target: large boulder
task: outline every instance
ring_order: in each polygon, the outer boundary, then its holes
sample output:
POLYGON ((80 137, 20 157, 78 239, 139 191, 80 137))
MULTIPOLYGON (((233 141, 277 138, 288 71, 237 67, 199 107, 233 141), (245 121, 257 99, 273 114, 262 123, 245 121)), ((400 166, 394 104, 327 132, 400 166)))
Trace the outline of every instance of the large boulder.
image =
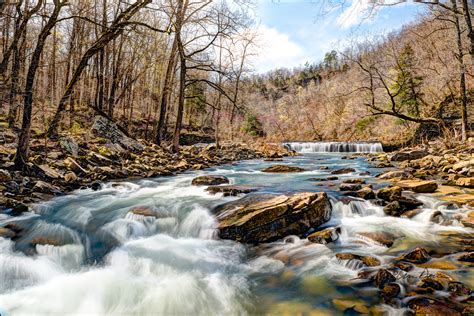
POLYGON ((139 152, 143 151, 145 147, 137 141, 125 135, 125 133, 121 131, 115 123, 101 116, 97 116, 94 121, 91 131, 94 136, 103 138, 109 140, 111 143, 119 145, 125 149, 139 152))
POLYGON ((61 149, 67 153, 75 157, 77 157, 79 153, 79 146, 77 142, 71 137, 63 137, 65 138, 61 138, 59 142, 61 149))
POLYGON ((395 171, 389 171, 381 174, 377 176, 379 179, 383 179, 385 180, 397 178, 404 179, 408 179, 410 176, 411 175, 407 172, 402 170, 399 170, 395 171))
POLYGON ((268 195, 245 198, 217 208, 217 217, 219 224, 220 237, 224 239, 229 239, 247 243, 258 243, 267 242, 279 239, 289 235, 302 235, 307 232, 310 228, 315 228, 329 220, 331 216, 332 208, 326 193, 315 193, 305 192, 291 195, 270 196, 268 195))
POLYGON ((413 160, 422 158, 428 155, 428 152, 427 152, 423 150, 412 150, 410 151, 405 151, 399 152, 395 154, 391 157, 391 161, 398 161, 413 160))
POLYGON ((298 172, 302 172, 306 170, 304 169, 299 167, 284 165, 275 165, 266 168, 262 170, 262 172, 273 173, 285 173, 298 172))
POLYGON ((214 185, 227 184, 229 183, 229 179, 227 177, 219 175, 207 175, 205 176, 201 176, 197 177, 192 180, 192 185, 214 185))
POLYGON ((389 187, 385 187, 378 190, 376 194, 377 198, 387 201, 395 201, 400 199, 401 197, 402 192, 402 188, 398 186, 393 186, 389 187))

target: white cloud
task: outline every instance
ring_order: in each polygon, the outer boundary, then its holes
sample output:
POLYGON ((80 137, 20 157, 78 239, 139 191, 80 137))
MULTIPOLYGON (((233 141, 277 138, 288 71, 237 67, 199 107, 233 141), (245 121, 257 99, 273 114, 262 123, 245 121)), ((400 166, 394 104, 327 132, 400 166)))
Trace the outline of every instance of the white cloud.
POLYGON ((278 67, 284 67, 289 68, 299 66, 307 61, 311 60, 310 55, 306 53, 304 48, 291 39, 289 35, 278 31, 277 29, 263 25, 259 27, 258 49, 257 47, 256 57, 253 62, 255 67, 258 72, 263 72, 271 70, 278 67))
POLYGON ((404 3, 399 0, 352 0, 350 6, 344 9, 342 13, 338 16, 337 21, 338 25, 344 28, 348 28, 354 26, 373 21, 377 14, 383 6, 387 6, 396 4, 401 5, 405 5, 408 3, 404 3))

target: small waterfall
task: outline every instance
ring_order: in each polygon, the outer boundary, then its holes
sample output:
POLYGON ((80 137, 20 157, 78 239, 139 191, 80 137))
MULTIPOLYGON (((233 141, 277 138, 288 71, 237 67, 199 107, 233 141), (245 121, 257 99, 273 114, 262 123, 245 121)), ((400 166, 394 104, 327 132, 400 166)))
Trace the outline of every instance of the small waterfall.
POLYGON ((289 142, 287 143, 283 143, 283 146, 288 149, 301 153, 332 152, 349 152, 362 153, 383 152, 383 148, 381 142, 368 143, 360 142, 362 143, 348 142, 289 142))

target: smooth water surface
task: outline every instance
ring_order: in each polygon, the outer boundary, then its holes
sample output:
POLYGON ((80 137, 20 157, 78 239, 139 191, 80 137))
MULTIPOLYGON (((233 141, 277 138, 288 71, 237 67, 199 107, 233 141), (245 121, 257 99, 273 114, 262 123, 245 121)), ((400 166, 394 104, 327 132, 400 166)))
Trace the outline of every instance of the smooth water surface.
MULTIPOLYGON (((356 279, 361 267, 360 262, 341 262, 334 257, 339 251, 376 256, 383 264, 416 245, 448 247, 442 236, 443 232, 473 232, 460 225, 455 216, 468 210, 453 208, 430 197, 418 196, 425 204, 423 212, 411 219, 385 216, 381 208, 363 200, 343 204, 337 185, 339 181, 348 178, 364 178, 376 188, 381 185, 371 176, 358 176, 368 170, 373 176, 385 169, 372 169, 364 158, 342 159, 342 154, 309 154, 301 157, 285 158, 283 162, 247 161, 171 177, 105 184, 100 191, 82 190, 33 207, 34 212, 20 217, 0 216, 0 226, 14 224, 23 229, 21 236, 16 242, 0 238, 0 309, 12 314, 118 314, 125 313, 148 314, 210 315, 290 312, 341 313, 331 300, 339 298, 361 299, 369 304, 376 304, 377 291, 356 279), (207 194, 204 187, 190 186, 195 175, 218 174, 227 176, 233 184, 244 184, 259 187, 259 193, 285 193, 303 191, 326 191, 333 201, 332 220, 322 227, 340 225, 342 232, 339 241, 326 245, 314 244, 294 236, 273 243, 252 247, 230 241, 218 239, 215 220, 210 211, 218 205, 238 198, 207 194), (387 231, 400 237, 390 249, 357 234, 372 231, 387 231), (283 163, 303 167, 306 172, 289 174, 267 174, 259 171, 268 166, 283 163), (313 182, 307 179, 327 176, 331 169, 354 167, 356 172, 340 176, 337 182, 313 182), (431 214, 440 209, 447 218, 454 218, 448 225, 430 222, 431 214), (151 211, 153 216, 138 215, 130 211, 136 207, 151 211), (32 246, 38 238, 49 240, 49 244, 32 246), (330 170, 319 170, 326 165, 330 170)), ((395 314, 402 309, 386 308, 395 314)))

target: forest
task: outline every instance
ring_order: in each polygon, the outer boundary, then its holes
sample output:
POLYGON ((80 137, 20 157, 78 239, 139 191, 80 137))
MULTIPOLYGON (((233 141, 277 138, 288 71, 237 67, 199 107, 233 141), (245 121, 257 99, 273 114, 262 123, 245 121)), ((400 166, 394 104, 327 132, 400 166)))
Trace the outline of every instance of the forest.
POLYGON ((470 0, 409 1, 379 0, 263 1, 249 0, 0 0, 0 315, 28 315, 117 314, 136 315, 474 315, 474 28, 474 6, 470 0), (296 51, 295 61, 272 64, 271 70, 263 69, 262 62, 296 51), (297 23, 309 15, 304 10, 315 11, 309 28, 297 23), (330 33, 340 41, 329 42, 324 34, 330 33))

